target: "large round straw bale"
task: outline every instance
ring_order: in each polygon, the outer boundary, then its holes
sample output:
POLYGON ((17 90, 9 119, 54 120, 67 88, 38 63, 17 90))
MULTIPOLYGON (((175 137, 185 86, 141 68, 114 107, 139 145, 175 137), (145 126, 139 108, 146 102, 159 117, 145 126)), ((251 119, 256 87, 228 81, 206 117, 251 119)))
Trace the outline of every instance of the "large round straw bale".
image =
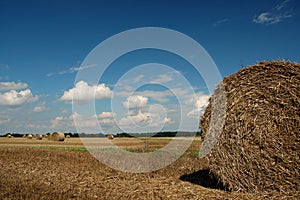
POLYGON ((12 135, 8 134, 5 136, 8 138, 12 138, 12 135))
POLYGON ((108 134, 107 137, 109 139, 114 139, 114 136, 112 134, 108 134))
POLYGON ((55 132, 51 134, 49 138, 50 140, 57 141, 64 141, 65 137, 64 133, 60 132, 55 132))
POLYGON ((36 139, 38 140, 42 140, 43 138, 44 137, 40 134, 36 134, 36 139))
POLYGON ((32 139, 33 138, 32 134, 28 134, 27 137, 28 139, 32 139))
MULTIPOLYGON (((300 65, 295 63, 276 61, 272 62, 262 62, 258 64, 241 69, 240 71, 230 76, 226 77, 223 81, 227 96, 226 109, 226 119, 220 136, 215 145, 208 156, 210 163, 209 167, 211 172, 218 177, 221 182, 229 189, 233 191, 251 192, 252 193, 261 192, 285 194, 300 197, 300 174, 299 170, 300 166, 300 65)), ((211 103, 216 96, 219 95, 219 88, 217 88, 214 93, 207 108, 200 121, 200 125, 203 137, 207 136, 208 131, 211 118, 211 103)))

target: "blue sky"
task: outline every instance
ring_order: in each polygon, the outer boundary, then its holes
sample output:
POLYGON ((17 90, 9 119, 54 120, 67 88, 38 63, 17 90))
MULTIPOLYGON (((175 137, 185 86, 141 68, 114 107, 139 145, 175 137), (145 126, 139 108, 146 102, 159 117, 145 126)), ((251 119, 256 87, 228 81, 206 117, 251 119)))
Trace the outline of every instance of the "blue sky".
POLYGON ((117 1, 76 1, 0 1, 0 135, 9 132, 32 133, 45 133, 55 131, 76 132, 74 118, 81 122, 77 125, 87 132, 94 132, 95 121, 93 118, 97 119, 105 133, 128 131, 137 132, 142 131, 177 130, 181 121, 183 130, 197 130, 199 116, 205 107, 209 94, 201 76, 196 76, 193 67, 183 59, 171 53, 155 50, 143 50, 129 53, 115 60, 96 85, 76 79, 78 69, 91 69, 97 67, 97 62, 90 66, 81 65, 87 56, 99 43, 116 34, 131 29, 145 27, 160 27, 175 30, 192 38, 204 47, 216 64, 222 77, 235 73, 243 66, 251 65, 262 60, 282 59, 300 62, 300 25, 300 2, 296 0, 250 1, 117 1), (121 77, 136 66, 147 63, 161 63, 171 67, 175 70, 162 72, 155 70, 151 73, 125 77, 118 91, 114 91, 121 77), (70 101, 72 94, 84 91, 81 101, 73 101, 82 107, 91 100, 89 90, 97 89, 94 115, 87 117, 73 111, 70 101), (160 83, 167 83, 182 97, 184 110, 183 119, 179 119, 179 108, 178 97, 171 94, 170 89, 161 86, 160 83), (178 74, 184 76, 190 83, 194 90, 190 91, 178 83, 178 74), (130 94, 131 85, 142 80, 151 84, 135 89, 135 94, 130 94), (116 102, 115 108, 111 108, 112 102, 116 102), (124 114, 124 108, 130 111, 124 114))

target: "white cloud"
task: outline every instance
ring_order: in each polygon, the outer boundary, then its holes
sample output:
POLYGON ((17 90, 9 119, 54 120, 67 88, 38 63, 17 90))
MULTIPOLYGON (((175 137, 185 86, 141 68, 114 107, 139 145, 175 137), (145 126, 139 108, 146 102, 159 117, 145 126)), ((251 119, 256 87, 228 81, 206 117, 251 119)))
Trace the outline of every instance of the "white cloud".
POLYGON ((72 73, 82 70, 87 69, 92 67, 96 67, 98 65, 94 64, 92 64, 90 65, 83 66, 77 67, 73 67, 69 68, 68 72, 69 71, 71 73, 72 73))
POLYGON ((51 120, 51 126, 49 127, 53 128, 57 128, 66 127, 74 126, 74 123, 71 123, 70 119, 67 117, 57 116, 55 119, 51 120))
POLYGON ((46 128, 46 130, 50 127, 45 125, 39 124, 29 123, 25 123, 27 124, 24 124, 24 127, 26 127, 26 129, 30 129, 35 131, 40 130, 45 130, 46 128))
MULTIPOLYGON (((70 120, 75 120, 76 122, 76 126, 83 127, 87 127, 91 128, 93 127, 97 127, 98 123, 97 125, 97 117, 96 115, 88 116, 82 115, 75 112, 76 113, 71 114, 69 118, 70 120)), ((71 124, 75 122, 72 121, 71 123, 71 124)))
POLYGON ((115 114, 112 112, 103 112, 99 114, 98 117, 100 119, 110 118, 114 118, 115 114))
POLYGON ((206 107, 208 103, 209 97, 208 95, 202 95, 204 96, 200 96, 196 101, 196 104, 195 104, 197 108, 201 108, 206 107))
POLYGON ((19 83, 11 82, 0 82, 0 91, 18 90, 26 89, 28 86, 28 84, 27 83, 17 82, 19 83))
MULTIPOLYGON (((169 101, 169 97, 172 96, 171 92, 167 90, 163 91, 145 90, 143 91, 137 91, 133 94, 146 97, 151 98, 162 103, 168 102, 169 101)), ((124 91, 119 91, 114 93, 114 96, 128 96, 132 93, 128 91, 122 90, 124 91)))
POLYGON ((159 75, 150 82, 153 83, 157 83, 155 84, 165 83, 173 80, 173 77, 167 74, 163 74, 159 75))
MULTIPOLYGON (((123 85, 125 86, 122 86, 123 91, 124 91, 127 92, 125 91, 129 92, 133 90, 133 87, 128 85, 123 85)), ((127 96, 127 95, 126 94, 126 96, 127 96)))
POLYGON ((282 2, 269 10, 270 11, 259 13, 261 14, 257 15, 253 18, 253 22, 259 24, 263 24, 270 25, 278 23, 283 21, 288 18, 290 18, 293 16, 288 8, 288 6, 289 0, 286 0, 282 2))
POLYGON ((1 94, 0 92, 0 105, 5 106, 12 106, 12 107, 16 106, 20 106, 27 103, 31 103, 36 101, 38 100, 38 96, 33 96, 30 90, 31 89, 28 89, 18 92, 15 90, 11 90, 8 92, 1 94))
POLYGON ((115 124, 114 118, 115 114, 111 112, 103 112, 97 115, 86 116, 75 112, 69 116, 65 117, 61 116, 58 116, 52 120, 51 121, 51 128, 59 129, 63 128, 74 129, 77 125, 77 127, 86 128, 90 130, 98 130, 98 123, 101 125, 105 124, 106 125, 110 125, 115 124), (76 124, 75 123, 76 120, 76 124))
POLYGON ((92 65, 81 66, 79 67, 75 66, 71 67, 67 70, 64 70, 56 73, 52 73, 52 72, 47 74, 48 77, 55 75, 60 75, 69 74, 82 70, 87 69, 92 67, 96 67, 98 65, 94 64, 90 64, 92 65))
POLYGON ((111 98, 112 94, 112 92, 109 87, 108 87, 104 84, 92 85, 92 86, 87 83, 83 81, 80 81, 76 83, 75 87, 69 90, 64 92, 63 96, 59 98, 61 101, 70 102, 78 103, 83 103, 94 99, 97 100, 108 98, 111 98))
POLYGON ((167 97, 171 96, 171 92, 167 90, 163 91, 156 91, 150 90, 146 90, 144 91, 136 92, 136 95, 139 95, 149 97, 153 99, 162 103, 168 102, 169 100, 169 98, 167 97))
POLYGON ((121 119, 119 122, 121 125, 128 125, 135 124, 142 125, 142 124, 144 125, 150 123, 151 120, 150 115, 149 113, 144 113, 140 111, 139 111, 137 115, 132 115, 122 118, 121 119))
POLYGON ((115 124, 115 119, 114 121, 115 113, 111 112, 103 112, 101 113, 97 116, 100 124, 102 125, 103 124, 115 124))
POLYGON ((76 126, 76 125, 82 127, 95 127, 97 124, 95 118, 93 120, 93 117, 85 117, 77 113, 74 113, 67 117, 59 116, 58 115, 55 119, 51 120, 51 128, 63 128, 61 127, 70 128, 70 127, 75 128, 76 126), (74 120, 76 120, 76 122, 78 122, 75 126, 75 124, 74 120))
POLYGON ((115 120, 110 118, 106 118, 104 119, 100 119, 99 121, 100 125, 107 124, 105 125, 110 125, 115 124, 115 120))
POLYGON ((282 9, 287 7, 287 6, 290 1, 291 0, 286 0, 282 2, 276 6, 275 6, 274 10, 275 9, 279 11, 282 10, 282 9))
POLYGON ((135 96, 131 96, 127 97, 127 101, 123 102, 123 106, 126 108, 139 108, 144 107, 146 106, 148 102, 148 98, 143 96, 137 95, 133 95, 135 96))
POLYGON ((162 103, 164 103, 168 102, 170 97, 172 97, 176 95, 182 97, 187 96, 190 91, 188 90, 190 89, 178 88, 172 88, 172 90, 156 91, 152 90, 148 90, 135 92, 136 95, 139 95, 148 97, 153 99, 162 103))
POLYGON ((263 13, 262 13, 253 19, 253 22, 260 24, 275 24, 280 22, 287 18, 289 18, 293 16, 289 14, 274 14, 266 12, 265 12, 263 13))
POLYGON ((135 83, 140 82, 140 80, 141 80, 145 77, 143 76, 145 75, 141 74, 139 75, 133 79, 134 84, 135 83))
POLYGON ((230 22, 229 21, 229 19, 225 18, 226 19, 222 19, 218 21, 216 21, 213 25, 213 27, 216 27, 222 24, 230 22))
POLYGON ((188 112, 187 116, 190 118, 199 119, 199 117, 204 113, 206 106, 207 108, 209 97, 211 96, 200 93, 200 94, 196 95, 198 96, 197 99, 192 99, 187 102, 188 103, 193 103, 194 105, 194 109, 189 112, 188 112))
POLYGON ((49 110, 49 108, 45 106, 45 102, 44 102, 39 105, 35 107, 33 111, 36 112, 41 112, 49 110))
POLYGON ((172 123, 172 119, 168 117, 166 117, 165 119, 164 117, 164 122, 165 124, 169 124, 172 123))
POLYGON ((140 109, 136 115, 131 115, 120 119, 119 124, 122 126, 129 127, 133 130, 138 127, 133 127, 136 126, 145 126, 156 127, 160 127, 163 125, 164 125, 168 124, 172 122, 172 119, 161 114, 162 113, 158 113, 150 112, 152 113, 146 112, 142 112, 140 109))
POLYGON ((274 19, 271 15, 270 17, 270 13, 266 12, 262 13, 253 19, 253 22, 261 24, 273 22, 271 21, 274 21, 274 19))

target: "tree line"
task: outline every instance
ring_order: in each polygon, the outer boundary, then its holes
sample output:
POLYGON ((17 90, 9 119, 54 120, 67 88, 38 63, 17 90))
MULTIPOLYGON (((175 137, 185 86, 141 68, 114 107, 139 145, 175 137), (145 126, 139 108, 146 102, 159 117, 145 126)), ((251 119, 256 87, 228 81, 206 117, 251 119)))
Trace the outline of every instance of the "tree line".
MULTIPOLYGON (((183 137, 187 137, 196 136, 201 136, 201 131, 196 132, 187 132, 167 131, 163 131, 165 132, 151 133, 152 132, 146 133, 125 133, 127 132, 113 134, 114 137, 119 138, 123 138, 142 137, 173 137, 178 136, 183 137)), ((77 138, 80 137, 86 137, 90 138, 97 137, 104 138, 108 135, 101 133, 90 134, 82 133, 72 133, 68 132, 70 133, 64 133, 66 137, 68 135, 71 137, 77 138)), ((17 138, 19 137, 23 137, 23 135, 27 135, 30 134, 35 135, 32 133, 23 134, 19 133, 7 133, 3 135, 0 135, 0 137, 5 137, 8 135, 10 135, 17 138)), ((46 135, 49 135, 51 133, 46 133, 46 135)))

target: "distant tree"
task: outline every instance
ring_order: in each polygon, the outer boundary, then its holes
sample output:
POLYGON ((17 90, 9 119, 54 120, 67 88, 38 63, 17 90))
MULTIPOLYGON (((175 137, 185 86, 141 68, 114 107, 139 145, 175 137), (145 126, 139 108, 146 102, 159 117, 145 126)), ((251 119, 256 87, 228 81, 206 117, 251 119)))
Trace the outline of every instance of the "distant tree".
POLYGON ((74 137, 79 137, 79 134, 78 133, 74 133, 73 136, 74 137))
POLYGON ((14 137, 23 137, 23 134, 17 133, 12 133, 11 135, 14 137))
POLYGON ((118 138, 126 137, 130 138, 135 137, 127 133, 119 133, 117 134, 113 137, 118 137, 116 138, 120 137, 118 138))

